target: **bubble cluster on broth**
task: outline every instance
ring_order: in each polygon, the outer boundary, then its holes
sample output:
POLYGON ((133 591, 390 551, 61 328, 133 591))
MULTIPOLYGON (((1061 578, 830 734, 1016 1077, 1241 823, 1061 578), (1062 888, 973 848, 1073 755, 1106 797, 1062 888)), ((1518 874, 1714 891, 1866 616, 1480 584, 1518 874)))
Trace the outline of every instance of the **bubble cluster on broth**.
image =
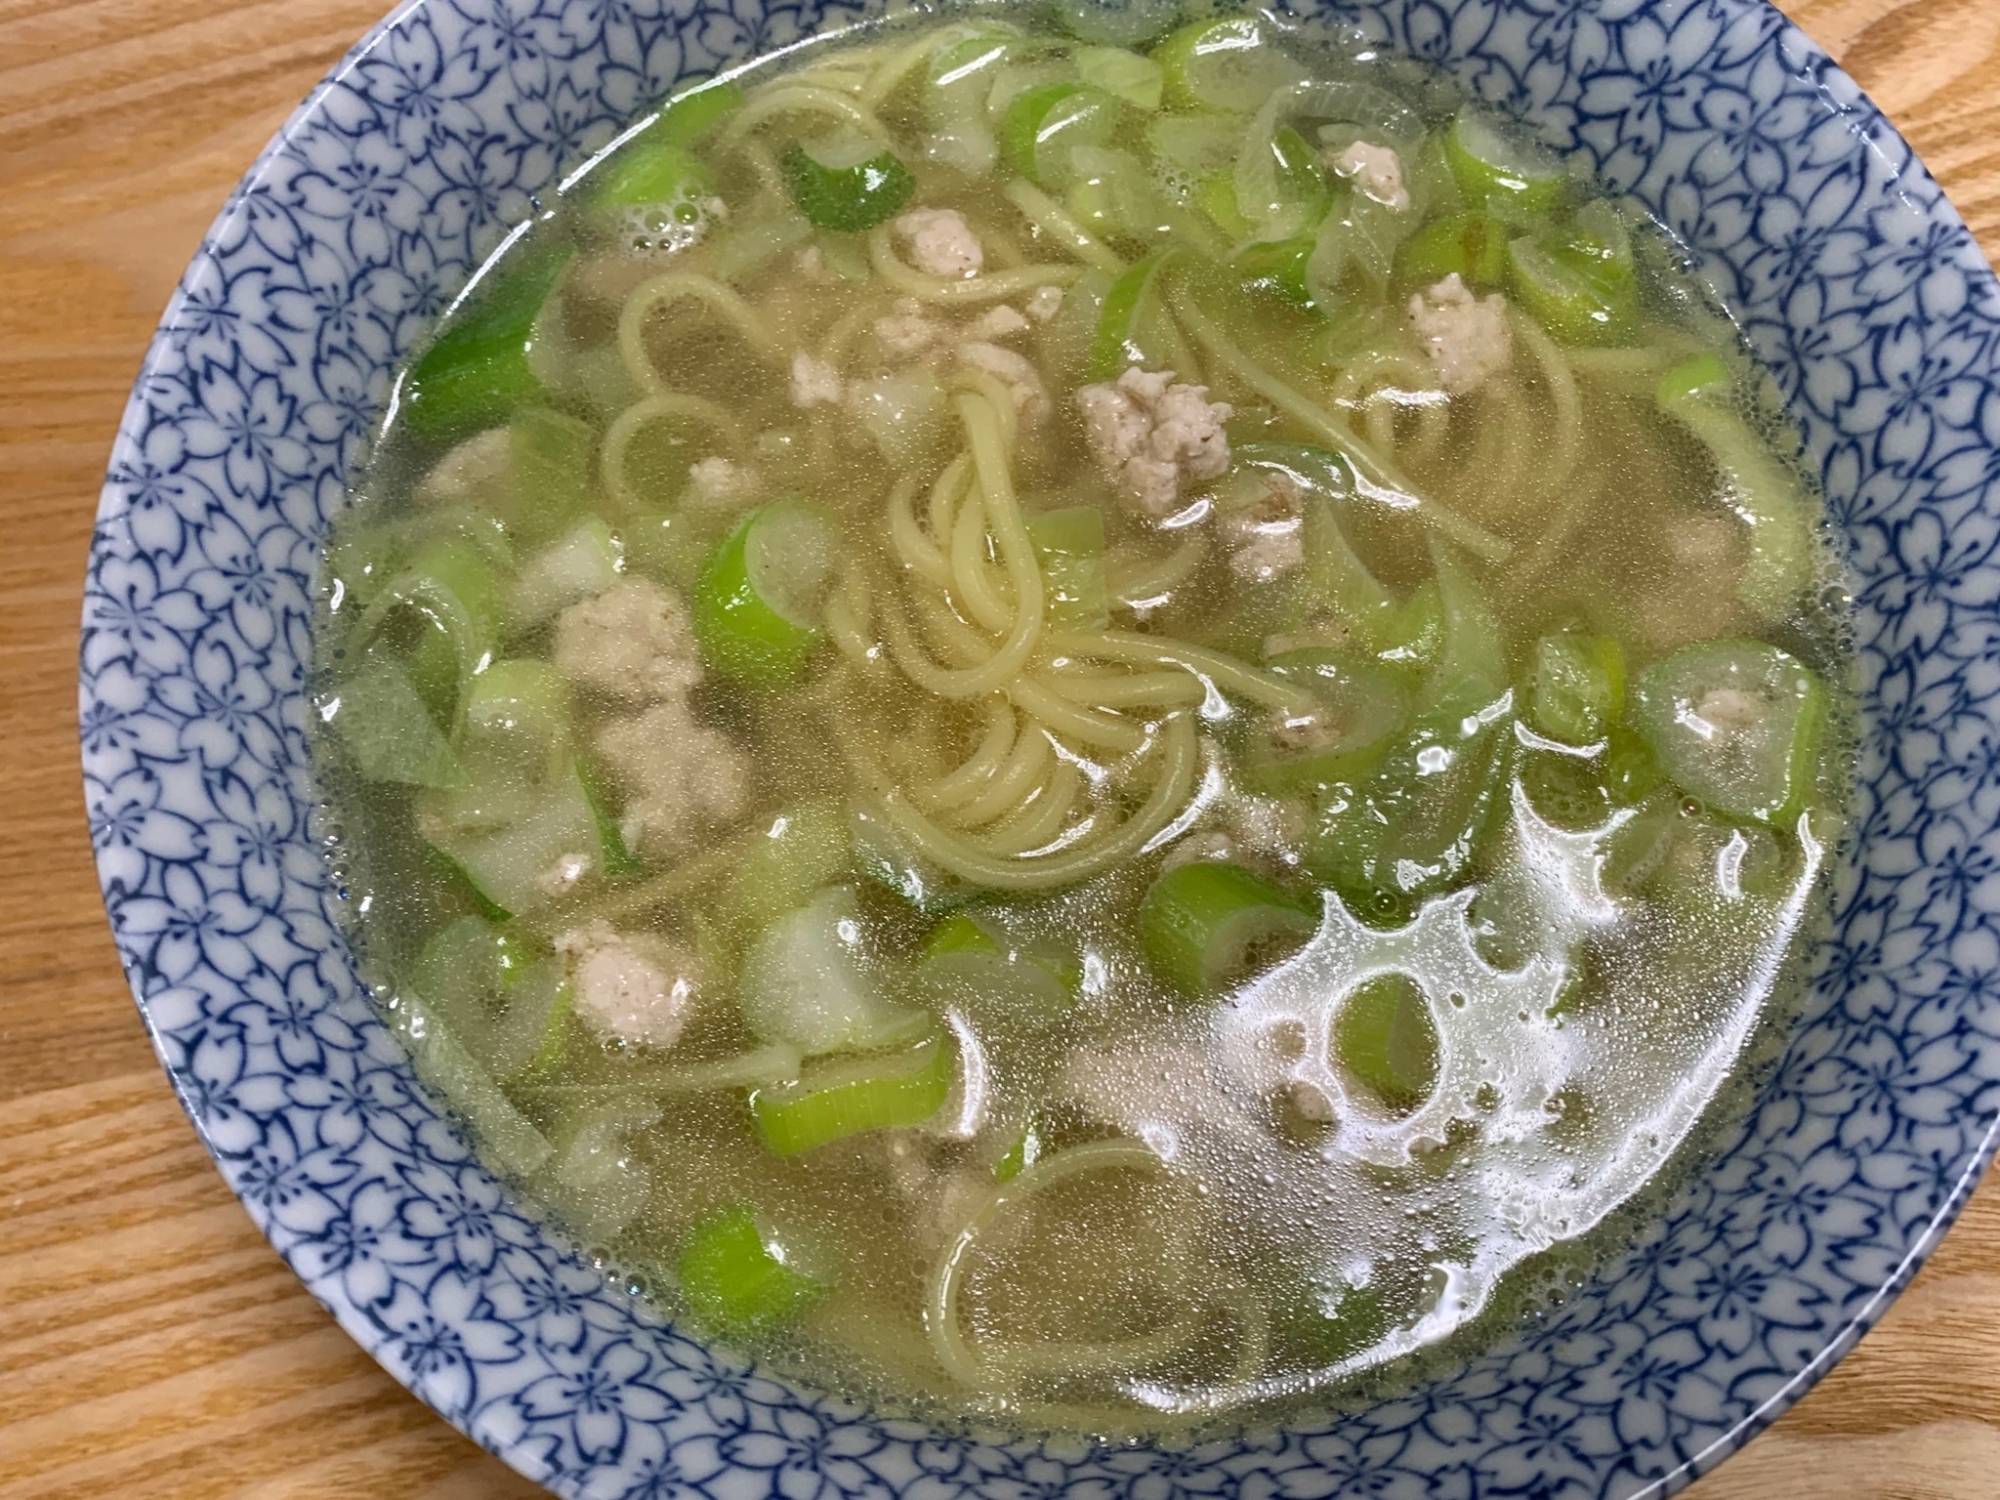
POLYGON ((1802 959, 1845 789, 1845 649, 1817 498, 1733 329, 1626 208, 1422 71, 1250 13, 1176 24, 1173 6, 1074 4, 1063 33, 976 14, 833 39, 676 96, 625 134, 492 264, 407 374, 361 496, 330 537, 318 655, 316 767, 337 821, 355 935, 393 1025, 491 1164, 678 1316, 817 1385, 931 1416, 1117 1435, 1276 1413, 1465 1330, 1536 1256, 1579 1240, 1658 1177, 1715 1099, 1802 959))

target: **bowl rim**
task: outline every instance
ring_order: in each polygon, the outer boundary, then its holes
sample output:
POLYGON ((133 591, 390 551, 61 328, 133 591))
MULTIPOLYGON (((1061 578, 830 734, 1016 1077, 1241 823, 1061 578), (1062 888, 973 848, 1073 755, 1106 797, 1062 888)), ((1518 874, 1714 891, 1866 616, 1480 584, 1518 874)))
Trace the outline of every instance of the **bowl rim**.
MULTIPOLYGON (((1714 1467, 1787 1410, 1866 1334, 1934 1251, 2000 1147, 2000 1114, 1995 1114, 1974 1148, 1956 1158, 1958 1168, 1942 1200, 1865 1302, 1821 1343, 1804 1365, 1678 1465, 1623 1493, 1632 1498, 1670 1495, 1714 1467)), ((143 435, 148 389, 186 328, 198 278, 221 244, 246 227, 256 196, 269 188, 273 166, 303 129, 323 114, 331 97, 413 17, 454 2, 449 0, 401 0, 312 89, 258 155, 217 215, 160 319, 119 422, 118 449, 127 449, 143 435)), ((1785 47, 1800 71, 1843 103, 1850 133, 1868 146, 1891 142, 1904 153, 1889 169, 1891 180, 1917 190, 1927 215, 1970 238, 1969 231, 1892 124, 1840 68, 1786 17, 1763 38, 1765 46, 1785 47)), ((252 1212, 254 1220, 323 1308, 398 1381, 445 1419, 531 1479, 558 1487, 565 1485, 523 1441, 495 1442, 388 1359, 380 1327, 329 1276, 308 1274, 276 1234, 273 1223, 252 1212)), ((118 925, 116 901, 126 873, 99 847, 96 860, 122 961, 147 1033, 198 1135, 238 1199, 249 1207, 250 1193, 240 1169, 213 1134, 178 1064, 141 956, 132 951, 118 925)), ((125 519, 127 487, 115 464, 102 491, 91 551, 93 574, 105 554, 107 530, 125 519)), ((87 599, 80 697, 87 716, 95 690, 88 655, 90 607, 87 599)), ((1707 0, 1712 9, 1733 15, 1775 10, 1764 0, 1707 0)), ((100 800, 90 781, 91 755, 87 729, 83 756, 93 820, 100 800)), ((1960 268, 1975 282, 1993 283, 1993 272, 1982 262, 1960 268)), ((1644 0, 1634 14, 1674 9, 1674 0, 1644 0)), ((1332 0, 1326 9, 1367 12, 1377 0, 1345 5, 1332 0)), ((331 941, 346 946, 337 929, 331 941)))

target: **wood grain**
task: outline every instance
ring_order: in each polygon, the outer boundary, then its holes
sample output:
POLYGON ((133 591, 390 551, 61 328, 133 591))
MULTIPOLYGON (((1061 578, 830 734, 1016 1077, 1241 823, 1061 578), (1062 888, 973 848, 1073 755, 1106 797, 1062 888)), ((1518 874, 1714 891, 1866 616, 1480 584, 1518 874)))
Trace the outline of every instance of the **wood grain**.
MULTIPOLYGON (((540 1494, 419 1406, 356 1349, 261 1241, 210 1166, 153 1061, 110 943, 88 856, 75 747, 75 651, 83 561, 103 465, 123 401, 161 307, 226 191, 296 101, 381 11, 386 0, 0 0, 0 488, 7 530, 0 551, 0 1119, 0 1500, 352 1500, 508 1500, 540 1494)), ((2000 1479, 2000 1183, 1991 1183, 1881 1327, 1769 1435, 1689 1492, 1698 1500, 1992 1500, 2000 1479)), ((1803 0, 1790 13, 1849 67, 1919 149, 1992 256, 2000 252, 2000 0, 1803 0)))

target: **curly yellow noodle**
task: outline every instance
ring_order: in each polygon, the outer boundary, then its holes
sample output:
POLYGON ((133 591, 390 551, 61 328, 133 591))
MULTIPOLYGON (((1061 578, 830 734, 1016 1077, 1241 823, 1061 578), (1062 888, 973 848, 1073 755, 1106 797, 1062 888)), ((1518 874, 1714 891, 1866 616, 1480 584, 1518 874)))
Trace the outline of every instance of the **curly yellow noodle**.
POLYGON ((1014 590, 1015 610, 1012 627, 1000 646, 981 665, 959 668, 942 668, 914 649, 915 644, 891 612, 885 612, 884 627, 899 665, 920 687, 947 698, 969 698, 1004 688, 1032 657, 1042 634, 1044 597, 1039 564, 1016 501, 999 418, 988 401, 970 394, 957 397, 956 405, 967 434, 986 515, 1014 590))
POLYGON ((1018 726, 1017 715, 1005 699, 997 696, 988 706, 985 730, 977 747, 959 766, 929 785, 912 789, 912 798, 932 813, 949 812, 976 797, 1000 771, 1013 747, 1018 726))
POLYGON ((1248 358, 1191 301, 1183 298, 1174 308, 1195 338, 1225 370, 1327 446, 1347 457, 1365 494, 1392 508, 1410 511, 1450 541, 1493 563, 1506 560, 1512 545, 1476 523, 1420 496, 1390 463, 1325 409, 1248 358))
POLYGON ((888 143, 891 135, 874 112, 842 92, 827 87, 785 82, 753 97, 730 121, 719 140, 722 149, 731 149, 743 141, 751 132, 771 120, 787 114, 817 114, 848 125, 872 140, 888 143))
MULTIPOLYGON (((986 855, 924 818, 893 786, 881 791, 882 815, 920 856, 971 883, 998 890, 1027 891, 1045 889, 1089 878, 1142 853, 1151 839, 1170 823, 1193 790, 1200 768, 1199 742, 1192 723, 1182 715, 1168 720, 1161 735, 1162 770, 1142 806, 1112 831, 1047 857, 1011 858, 986 855)), ((884 784, 878 772, 872 779, 877 787, 884 784)))
POLYGON ((822 361, 838 370, 846 366, 853 342, 865 327, 871 325, 881 312, 879 305, 863 302, 840 316, 828 328, 821 341, 819 355, 822 361))
POLYGON ((1516 339, 1524 343, 1534 356, 1551 399, 1556 416, 1554 442, 1539 465, 1546 488, 1556 491, 1566 485, 1576 468, 1582 449, 1581 401, 1569 360, 1535 319, 1518 314, 1512 319, 1516 339))
POLYGON ((732 455, 741 452, 742 443, 740 430, 730 413, 717 403, 695 395, 661 391, 624 409, 606 430, 599 456, 600 474, 605 487, 618 506, 628 511, 643 506, 645 501, 625 471, 630 447, 640 430, 651 422, 678 417, 692 420, 710 428, 722 439, 719 446, 732 455))
POLYGON ((1075 805, 1082 782, 1081 772, 1069 761, 1059 761, 1050 777, 1038 789, 1033 799, 973 841, 988 854, 1019 855, 1045 847, 1058 836, 1075 805))
POLYGON ((1013 179, 1004 186, 1003 194, 1030 222, 1043 230, 1053 242, 1059 244, 1090 266, 1116 274, 1126 269, 1126 262, 1115 252, 1087 231, 1063 208, 1033 184, 1021 179, 1013 179))
POLYGON ((1137 752, 1146 742, 1145 730, 1138 724, 1064 698, 1033 678, 1024 676, 1010 684, 1007 691, 1016 706, 1065 739, 1122 754, 1137 752))
POLYGON ((1113 630, 1094 633, 1051 633, 1046 642, 1050 651, 1071 657, 1098 658, 1176 667, 1214 684, 1218 690, 1269 707, 1288 708, 1298 706, 1298 686, 1224 653, 1167 637, 1113 630))
MULTIPOLYGON (((912 600, 921 615, 927 633, 949 659, 965 667, 978 666, 992 659, 992 642, 954 613, 945 594, 925 591, 914 594, 912 600)), ((908 639, 907 631, 893 611, 885 615, 884 624, 892 654, 896 656, 908 639)))
POLYGON ((1165 1163, 1150 1148, 1134 1140, 1112 1139, 1078 1145, 1028 1165, 1009 1182, 993 1190, 950 1238, 927 1278, 924 1322, 934 1354, 946 1372, 966 1387, 982 1388, 999 1369, 978 1355, 965 1338, 958 1311, 961 1287, 970 1252, 985 1232, 1009 1209, 1055 1184, 1087 1172, 1124 1169, 1165 1170, 1165 1163))
POLYGON ((628 371, 641 386, 654 391, 665 389, 665 383, 646 351, 643 338, 646 321, 659 309, 684 300, 698 301, 735 328, 761 357, 776 363, 784 356, 759 314, 740 296, 711 277, 689 272, 670 272, 644 282, 626 299, 621 311, 617 335, 620 352, 628 371))
POLYGON ((934 33, 927 32, 901 48, 890 50, 869 72, 858 92, 861 103, 875 110, 923 64, 938 45, 938 36, 934 33))
POLYGON ((939 545, 949 535, 955 507, 971 480, 971 456, 962 453, 949 464, 933 484, 928 509, 929 528, 935 545, 939 545))
MULTIPOLYGON (((940 590, 949 589, 951 582, 951 564, 917 520, 913 510, 915 482, 907 476, 892 489, 888 507, 890 534, 897 556, 904 565, 940 590)), ((962 482, 969 469, 969 461, 962 456, 940 476, 932 494, 962 482)))
POLYGON ((1055 669, 1039 679, 1043 687, 1067 700, 1102 708, 1146 707, 1177 708, 1198 706, 1206 696, 1202 683, 1185 672, 1122 673, 1086 675, 1055 669))
POLYGON ((868 246, 871 264, 877 275, 894 290, 920 300, 951 304, 973 304, 1001 300, 1048 285, 1067 286, 1083 274, 1083 268, 1074 264, 1027 265, 966 278, 951 278, 928 275, 909 266, 896 253, 889 225, 882 225, 869 232, 868 246))
POLYGON ((1188 535, 1171 551, 1161 556, 1132 559, 1129 553, 1112 553, 1105 558, 1106 589, 1111 598, 1129 606, 1162 599, 1187 580, 1200 566, 1208 552, 1209 540, 1206 528, 1191 528, 1188 535))
POLYGON ((961 506, 952 533, 949 555, 952 582, 960 608, 980 627, 996 634, 1005 632, 1013 621, 1014 610, 993 590, 987 554, 987 531, 983 499, 976 488, 961 506))
POLYGON ((1047 732, 1038 725, 1028 724, 1017 737, 1007 758, 998 772, 976 796, 963 803, 953 814, 953 821, 963 826, 974 827, 995 821, 1024 801, 1049 772, 1055 757, 1047 732))

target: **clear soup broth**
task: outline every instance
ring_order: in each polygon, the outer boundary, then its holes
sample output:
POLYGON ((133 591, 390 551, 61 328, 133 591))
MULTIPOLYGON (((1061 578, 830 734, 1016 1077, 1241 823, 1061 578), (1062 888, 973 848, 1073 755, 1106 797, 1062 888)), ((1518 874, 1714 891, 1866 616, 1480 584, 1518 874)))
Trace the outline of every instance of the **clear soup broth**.
POLYGON ((405 375, 364 481, 329 537, 316 655, 316 771, 336 824, 354 937, 390 1022, 492 1166, 678 1318, 817 1387, 933 1419, 1118 1436, 1231 1425, 1325 1400, 1471 1330, 1660 1182, 1800 977, 1846 792, 1849 655, 1819 495, 1736 329, 1641 216, 1427 71, 1249 12, 1181 23, 1168 6, 947 13, 815 42, 672 98, 581 172, 480 276, 405 375))

